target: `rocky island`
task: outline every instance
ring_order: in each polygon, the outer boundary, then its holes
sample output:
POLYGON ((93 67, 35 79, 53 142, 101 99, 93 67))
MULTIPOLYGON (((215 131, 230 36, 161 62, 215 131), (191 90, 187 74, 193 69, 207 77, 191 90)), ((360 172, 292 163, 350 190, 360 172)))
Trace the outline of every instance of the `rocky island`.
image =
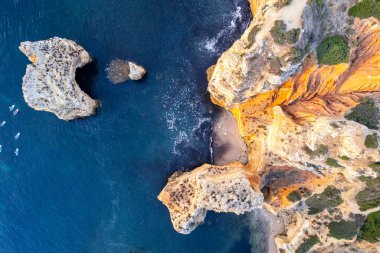
POLYGON ((94 114, 99 104, 85 93, 80 88, 75 79, 76 69, 84 66, 92 61, 92 59, 86 50, 73 41, 56 37, 47 40, 32 42, 22 42, 19 48, 28 58, 32 63, 27 66, 26 73, 23 79, 23 83, 22 87, 24 98, 28 105, 36 110, 41 110, 54 113, 59 118, 65 120, 72 120, 78 118, 89 116, 94 114))
POLYGON ((237 122, 239 134, 247 147, 247 163, 236 162, 219 166, 204 165, 191 172, 183 172, 173 175, 159 197, 169 209, 174 227, 179 233, 189 233, 203 221, 206 210, 240 213, 263 207, 276 216, 276 222, 282 225, 282 231, 275 236, 278 252, 360 252, 367 253, 380 251, 380 155, 379 151, 380 87, 380 1, 374 0, 250 0, 251 7, 254 19, 240 39, 233 44, 207 72, 209 83, 208 88, 213 102, 231 112, 237 122), (249 181, 250 189, 232 187, 237 180, 243 186, 249 181), (204 176, 209 169, 219 176, 204 176), (242 190, 250 193, 240 198, 242 190), (212 192, 205 187, 212 184, 212 192), (214 181, 220 176, 222 183, 214 181), (247 199, 255 204, 247 205, 247 199), (228 204, 229 200, 233 202, 233 208, 228 204), (227 191, 229 198, 223 198, 227 191))
POLYGON ((145 75, 146 74, 146 70, 141 66, 135 63, 118 59, 116 59, 111 61, 107 69, 108 75, 108 77, 113 84, 118 84, 126 81, 130 79, 131 80, 138 80, 142 79, 145 75))

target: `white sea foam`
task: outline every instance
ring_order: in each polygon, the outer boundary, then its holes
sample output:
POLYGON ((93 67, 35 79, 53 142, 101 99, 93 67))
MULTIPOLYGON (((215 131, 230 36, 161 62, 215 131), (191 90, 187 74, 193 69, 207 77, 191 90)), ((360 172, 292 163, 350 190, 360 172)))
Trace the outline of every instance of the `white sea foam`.
POLYGON ((188 143, 189 141, 188 136, 184 131, 180 131, 178 135, 176 136, 174 144, 173 153, 174 154, 179 155, 181 154, 178 148, 178 145, 183 143, 184 142, 188 143))
POLYGON ((217 43, 221 40, 220 39, 231 34, 236 30, 237 24, 237 23, 242 21, 243 16, 242 15, 242 9, 240 6, 236 6, 236 10, 232 12, 228 15, 232 17, 231 18, 230 25, 220 31, 219 32, 215 37, 209 38, 202 42, 201 44, 203 48, 212 53, 214 53, 218 51, 217 47, 217 43))

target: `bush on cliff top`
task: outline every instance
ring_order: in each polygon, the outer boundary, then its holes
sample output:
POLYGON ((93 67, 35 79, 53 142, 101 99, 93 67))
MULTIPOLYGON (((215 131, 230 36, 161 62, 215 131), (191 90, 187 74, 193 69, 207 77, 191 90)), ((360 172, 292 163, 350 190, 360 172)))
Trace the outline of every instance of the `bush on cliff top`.
POLYGON ((359 206, 361 211, 365 211, 380 206, 380 177, 374 178, 367 177, 363 177, 360 179, 367 183, 366 184, 366 188, 358 193, 355 198, 356 198, 357 203, 359 206))
POLYGON ((374 17, 380 20, 380 1, 378 0, 363 0, 352 7, 348 10, 349 15, 360 18, 365 18, 374 17))
POLYGON ((300 35, 300 29, 294 29, 287 31, 287 26, 284 22, 283 20, 276 20, 270 32, 275 42, 281 45, 286 44, 286 43, 291 44, 296 43, 300 35))
POLYGON ((333 167, 342 167, 336 159, 331 158, 327 158, 326 163, 328 166, 333 167))
POLYGON ((309 252, 310 249, 316 244, 320 242, 320 241, 318 237, 319 236, 313 235, 311 236, 303 242, 295 252, 298 253, 305 253, 309 252))
POLYGON ((309 148, 309 147, 305 145, 303 148, 306 153, 312 158, 318 157, 319 156, 324 155, 328 153, 328 146, 326 145, 322 145, 322 144, 317 146, 316 150, 313 150, 309 148))
POLYGON ((376 149, 378 146, 378 140, 377 135, 376 133, 372 133, 374 134, 367 135, 365 141, 365 143, 364 143, 367 148, 376 149))
POLYGON ((333 186, 328 186, 324 191, 323 193, 319 194, 315 194, 308 198, 305 202, 309 209, 309 214, 316 214, 323 211, 326 208, 332 208, 338 206, 343 203, 343 201, 341 197, 341 191, 333 186))
POLYGON ((299 191, 294 191, 290 193, 287 197, 288 200, 292 202, 296 202, 301 200, 302 197, 301 196, 298 192, 299 191))
POLYGON ((329 230, 329 236, 333 237, 337 239, 346 239, 350 240, 355 236, 357 235, 357 227, 356 223, 351 221, 342 220, 340 221, 335 221, 331 222, 328 226, 329 230))
POLYGON ((380 240, 380 211, 376 211, 378 212, 370 213, 367 217, 367 218, 362 227, 359 236, 359 238, 367 241, 373 243, 379 242, 380 240))
POLYGON ((335 65, 341 63, 348 63, 349 61, 349 55, 350 49, 348 44, 348 40, 344 37, 340 36, 333 36, 328 38, 327 38, 321 42, 317 49, 317 55, 319 63, 320 64, 335 65))
POLYGON ((380 117, 380 112, 378 108, 377 108, 373 99, 371 98, 365 97, 367 98, 362 98, 359 105, 354 108, 353 108, 351 112, 345 116, 346 119, 354 121, 364 125, 371 129, 378 129, 378 125, 380 117))

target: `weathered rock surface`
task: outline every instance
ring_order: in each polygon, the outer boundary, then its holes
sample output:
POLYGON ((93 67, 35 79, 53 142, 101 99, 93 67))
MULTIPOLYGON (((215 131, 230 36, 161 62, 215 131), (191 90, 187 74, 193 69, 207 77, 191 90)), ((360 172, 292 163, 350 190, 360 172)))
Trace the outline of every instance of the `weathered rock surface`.
MULTIPOLYGON (((380 21, 374 18, 361 19, 348 16, 348 10, 357 0, 268 0, 250 0, 251 6, 255 19, 239 41, 234 43, 207 72, 211 97, 213 102, 232 112, 238 124, 240 134, 248 148, 248 164, 228 164, 228 170, 243 169, 253 189, 261 189, 265 198, 264 208, 276 214, 284 229, 276 238, 278 252, 284 253, 305 252, 361 252, 366 253, 379 252, 380 242, 370 238, 365 239, 360 231, 364 228, 363 223, 369 214, 380 210, 380 134, 379 130, 380 92, 380 21), (323 39, 339 34, 345 39, 350 50, 349 59, 334 65, 322 65, 317 62, 316 49, 323 39), (352 118, 346 116, 357 109, 352 118), (365 106, 365 101, 373 101, 365 106)), ((380 231, 377 223, 372 225, 372 231, 380 231)))
POLYGON ((82 67, 92 61, 90 55, 80 46, 73 41, 56 37, 50 39, 36 42, 22 42, 19 48, 29 59, 32 63, 27 66, 26 73, 23 79, 23 92, 24 98, 28 105, 34 109, 46 111, 54 113, 59 118, 65 120, 70 120, 93 115, 98 106, 98 102, 94 100, 81 90, 75 79, 75 75, 76 69, 82 67))
POLYGON ((190 172, 182 173, 177 172, 169 179, 168 183, 158 197, 168 208, 174 228, 180 233, 188 234, 192 231, 199 225, 203 223, 206 216, 207 211, 210 210, 217 212, 231 212, 237 214, 241 214, 252 210, 255 208, 261 208, 263 201, 263 196, 252 189, 243 169, 239 164, 234 164, 232 168, 228 166, 220 167, 206 164, 190 172))
POLYGON ((352 30, 349 24, 354 18, 347 16, 347 8, 356 0, 324 0, 322 5, 318 3, 322 1, 293 0, 286 6, 282 3, 290 1, 273 0, 264 1, 250 0, 253 9, 254 19, 241 38, 219 58, 216 64, 209 72, 209 84, 208 89, 215 104, 228 108, 236 103, 240 103, 262 92, 272 90, 278 87, 298 70, 309 51, 314 50, 324 38, 335 34, 346 35, 350 34, 352 30))
POLYGON ((126 81, 130 79, 133 80, 139 80, 143 78, 146 73, 146 71, 143 67, 132 62, 120 60, 121 59, 117 59, 111 61, 107 70, 108 70, 108 77, 111 81, 114 84, 118 84, 126 81))

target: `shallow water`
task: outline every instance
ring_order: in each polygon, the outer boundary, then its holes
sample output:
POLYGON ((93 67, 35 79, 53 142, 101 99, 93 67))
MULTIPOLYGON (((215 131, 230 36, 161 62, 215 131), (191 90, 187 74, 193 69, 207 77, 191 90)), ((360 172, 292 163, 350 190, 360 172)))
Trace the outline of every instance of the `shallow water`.
POLYGON ((171 174, 178 169, 191 169, 205 162, 210 162, 210 130, 215 108, 210 102, 206 90, 207 84, 204 72, 217 58, 242 32, 250 19, 248 5, 245 1, 231 0, 186 1, 178 0, 65 0, 1 0, 0 8, 0 122, 8 121, 0 130, 0 144, 2 148, 0 155, 0 252, 61 252, 177 252, 249 252, 251 247, 246 217, 226 214, 209 214, 205 224, 188 236, 177 234, 172 228, 168 211, 156 198, 171 174), (94 63, 79 71, 77 79, 83 89, 103 104, 95 117, 69 122, 60 121, 50 113, 34 111, 26 105, 22 97, 21 84, 28 60, 17 48, 21 41, 46 39, 53 36, 65 37, 76 41, 90 52, 95 59, 94 63), (114 87, 106 77, 106 65, 114 58, 132 60, 148 68, 148 76, 141 83, 129 82, 114 87), (13 104, 21 111, 15 117, 8 108, 13 104), (13 137, 20 131, 19 140, 13 137), (13 154, 18 147, 20 155, 13 154))

